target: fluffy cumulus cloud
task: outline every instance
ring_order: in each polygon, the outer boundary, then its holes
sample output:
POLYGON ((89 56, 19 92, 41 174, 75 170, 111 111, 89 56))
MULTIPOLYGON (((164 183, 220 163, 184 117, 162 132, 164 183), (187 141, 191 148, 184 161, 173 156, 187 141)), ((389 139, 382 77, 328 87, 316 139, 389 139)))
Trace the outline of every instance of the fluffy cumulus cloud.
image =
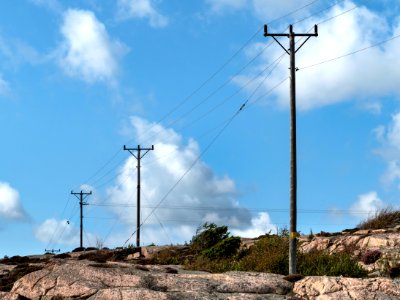
POLYGON ((276 228, 277 228, 272 222, 269 215, 265 212, 261 212, 257 216, 252 218, 251 223, 252 226, 246 229, 233 229, 232 234, 243 237, 253 238, 264 234, 267 232, 276 233, 276 228))
MULTIPOLYGON (((397 79, 400 75, 400 62, 396 57, 396 50, 400 45, 400 39, 395 39, 387 43, 347 57, 313 67, 306 67, 365 48, 369 47, 380 41, 397 36, 400 32, 400 23, 389 24, 385 18, 362 6, 352 10, 356 5, 351 1, 346 1, 333 7, 323 15, 311 18, 294 26, 294 32, 308 32, 313 24, 319 24, 319 36, 311 38, 307 43, 297 54, 296 66, 300 69, 297 73, 297 91, 299 108, 305 110, 350 100, 364 101, 368 103, 374 103, 374 111, 379 110, 379 97, 398 94, 397 79)), ((242 85, 282 54, 284 50, 269 37, 263 44, 255 44, 251 55, 264 48, 267 43, 274 43, 263 53, 262 63, 255 68, 253 74, 236 78, 237 84, 242 85)), ((284 58, 268 80, 264 82, 261 93, 268 91, 284 78, 288 77, 288 54, 284 58)), ((281 107, 287 107, 289 103, 288 98, 288 83, 273 91, 273 96, 268 99, 281 107)), ((248 86, 248 91, 252 90, 264 77, 259 77, 254 84, 248 86)), ((280 39, 284 45, 288 45, 288 40, 285 36, 280 39)))
POLYGON ((4 182, 0 182, 0 216, 2 219, 17 220, 23 220, 28 217, 21 204, 19 192, 15 189, 8 183, 4 182))
MULTIPOLYGON (((143 230, 150 236, 156 235, 160 236, 160 224, 167 224, 167 234, 171 240, 181 241, 190 239, 194 232, 194 228, 205 222, 212 222, 227 225, 231 228, 246 229, 256 227, 253 232, 266 232, 269 228, 264 221, 271 223, 267 214, 259 215, 254 221, 249 210, 240 206, 238 200, 238 193, 233 180, 227 176, 218 176, 206 163, 201 160, 194 164, 200 153, 199 145, 192 138, 185 142, 175 131, 133 116, 131 123, 137 137, 150 137, 154 143, 154 151, 150 151, 142 160, 141 176, 142 198, 142 221, 146 219, 146 224, 143 230), (151 215, 155 206, 159 208, 151 215), (169 194, 164 200, 160 202, 167 193, 169 194), (172 223, 180 226, 168 226, 172 223), (151 225, 157 226, 156 230, 151 225)), ((116 184, 108 189, 107 197, 115 207, 111 209, 126 223, 136 223, 136 208, 119 207, 118 205, 136 204, 136 158, 131 157, 122 165, 116 184)))
POLYGON ((132 18, 141 19, 148 19, 149 23, 152 27, 164 27, 168 25, 168 18, 157 11, 152 0, 118 0, 118 17, 123 20, 132 18))
POLYGON ((67 74, 81 78, 89 83, 97 81, 113 80, 118 69, 118 58, 125 50, 123 45, 118 42, 111 39, 108 34, 105 26, 96 17, 92 11, 69 9, 64 14, 64 19, 61 30, 64 40, 60 49, 60 64, 67 74))
POLYGON ((380 209, 381 209, 385 206, 384 202, 380 199, 376 191, 372 191, 367 193, 366 193, 359 196, 356 202, 352 205, 351 209, 353 216, 354 216, 360 219, 365 219, 365 214, 368 214, 370 216, 374 214, 380 209))
POLYGON ((45 243, 49 243, 69 245, 79 245, 79 232, 72 222, 65 220, 48 219, 35 228, 34 233, 35 237, 39 240, 45 243))

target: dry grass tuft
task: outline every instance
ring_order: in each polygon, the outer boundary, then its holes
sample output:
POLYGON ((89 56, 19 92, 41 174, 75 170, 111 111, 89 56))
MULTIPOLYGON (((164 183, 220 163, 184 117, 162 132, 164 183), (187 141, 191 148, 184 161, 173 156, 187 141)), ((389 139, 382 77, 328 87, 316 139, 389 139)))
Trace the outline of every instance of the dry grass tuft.
POLYGON ((357 227, 361 229, 381 229, 393 227, 399 225, 400 225, 400 210, 394 209, 392 207, 388 207, 379 210, 371 217, 360 223, 357 227))

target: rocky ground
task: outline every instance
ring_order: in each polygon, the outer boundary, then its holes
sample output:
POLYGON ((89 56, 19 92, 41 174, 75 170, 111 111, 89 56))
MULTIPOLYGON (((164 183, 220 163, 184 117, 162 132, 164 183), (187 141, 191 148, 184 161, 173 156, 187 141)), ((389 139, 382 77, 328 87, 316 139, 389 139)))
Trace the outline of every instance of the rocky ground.
MULTIPOLYGON (((325 249, 330 252, 353 249, 355 255, 361 255, 367 251, 378 250, 381 254, 375 262, 363 265, 370 273, 370 278, 318 277, 292 278, 274 274, 247 272, 230 272, 219 274, 185 270, 180 266, 163 266, 146 264, 146 260, 163 247, 154 247, 138 249, 129 253, 123 250, 107 250, 79 252, 55 256, 49 255, 3 259, 0 264, 0 299, 157 299, 298 299, 400 299, 400 278, 389 278, 386 270, 400 268, 400 227, 376 231, 347 231, 333 235, 327 234, 311 237, 305 236, 300 238, 303 252, 315 249, 325 249)), ((243 240, 243 247, 250 247, 256 240, 243 240)))

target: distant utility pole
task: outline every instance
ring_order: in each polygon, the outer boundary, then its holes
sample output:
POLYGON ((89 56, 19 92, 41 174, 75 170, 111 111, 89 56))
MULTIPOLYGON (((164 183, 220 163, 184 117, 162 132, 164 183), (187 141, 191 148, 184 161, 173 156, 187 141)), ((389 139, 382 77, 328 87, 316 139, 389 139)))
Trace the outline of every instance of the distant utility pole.
POLYGON ((298 232, 297 231, 297 158, 296 150, 297 146, 296 139, 296 74, 295 57, 296 52, 312 37, 318 36, 318 28, 316 24, 314 27, 314 33, 294 33, 292 24, 289 27, 289 33, 268 33, 268 29, 267 25, 264 25, 264 36, 272 36, 275 41, 283 48, 286 53, 290 55, 290 79, 291 77, 290 86, 290 224, 289 247, 289 274, 293 274, 297 273, 296 268, 296 248, 298 232), (282 36, 289 37, 290 45, 289 49, 287 49, 275 38, 282 36), (296 49, 295 44, 295 37, 307 37, 305 41, 296 49))
POLYGON ((45 249, 46 254, 47 253, 56 254, 54 253, 59 253, 60 251, 60 249, 56 250, 58 249, 48 249, 50 250, 45 249))
POLYGON ((130 152, 137 160, 137 218, 136 239, 136 246, 140 248, 140 184, 141 178, 140 176, 141 160, 149 151, 154 150, 154 145, 151 146, 151 148, 141 148, 139 144, 136 148, 128 148, 124 145, 123 149, 130 152), (135 155, 134 151, 137 151, 137 155, 135 155), (141 151, 145 151, 142 155, 141 151))
POLYGON ((93 193, 91 192, 93 191, 87 192, 83 192, 82 190, 79 192, 75 192, 71 191, 71 194, 76 196, 80 201, 79 203, 80 205, 80 248, 83 248, 83 207, 84 205, 88 205, 88 203, 84 202, 84 199, 93 193), (78 196, 79 194, 79 198, 78 196))

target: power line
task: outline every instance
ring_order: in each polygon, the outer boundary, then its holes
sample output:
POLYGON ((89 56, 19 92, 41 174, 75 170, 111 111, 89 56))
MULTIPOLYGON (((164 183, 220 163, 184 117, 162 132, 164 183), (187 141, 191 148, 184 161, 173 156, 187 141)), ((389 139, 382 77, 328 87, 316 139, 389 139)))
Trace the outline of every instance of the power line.
MULTIPOLYGON (((157 208, 172 192, 186 176, 192 169, 197 163, 211 147, 222 134, 225 130, 227 128, 240 112, 242 110, 238 110, 231 118, 227 124, 222 128, 212 140, 201 153, 197 157, 192 163, 189 167, 178 180, 167 192, 161 199, 158 204, 140 225, 141 227, 157 208)), ((128 242, 135 232, 125 241, 124 246, 128 242)))
POLYGON ((370 49, 381 45, 396 39, 400 37, 400 33, 399 35, 396 35, 388 39, 384 40, 372 45, 359 49, 343 55, 329 59, 316 63, 303 67, 299 68, 299 70, 302 70, 314 67, 323 64, 341 59, 358 53, 364 51, 368 50, 370 49))
MULTIPOLYGON (((156 122, 153 126, 160 123, 170 115, 178 109, 191 98, 209 82, 229 64, 241 52, 246 48, 255 37, 259 34, 263 27, 260 27, 254 34, 249 37, 246 41, 239 49, 235 51, 233 55, 228 58, 226 62, 225 62, 214 72, 205 80, 201 83, 199 87, 197 88, 180 102, 180 103, 168 112, 156 122)), ((274 19, 269 22, 270 24, 277 22, 294 14, 306 8, 311 6, 321 0, 314 0, 284 15, 274 19)), ((103 165, 99 169, 95 171, 93 175, 89 177, 88 182, 92 179, 98 174, 107 166, 113 161, 120 152, 120 147, 117 152, 103 165)), ((335 5, 341 2, 336 3, 335 5)), ((114 168, 111 169, 114 170, 114 168)))
MULTIPOLYGON (((153 208, 151 212, 140 225, 141 227, 146 221, 154 212, 161 204, 172 192, 186 176, 211 147, 222 134, 226 129, 240 113, 244 108, 247 102, 251 101, 251 97, 249 97, 240 107, 216 135, 206 147, 197 157, 189 167, 178 180, 167 192, 161 199, 157 205, 153 208)), ((124 246, 128 242, 135 232, 125 241, 124 246)), ((256 89, 260 88, 260 84, 256 89)), ((254 94, 253 92, 252 97, 254 94)))
MULTIPOLYGON (((251 99, 262 85, 263 85, 266 80, 272 73, 279 64, 284 56, 282 55, 276 59, 259 73, 238 89, 232 94, 227 97, 222 101, 199 117, 187 125, 186 124, 186 128, 190 126, 199 121, 211 113, 224 104, 234 96, 236 95, 242 90, 246 87, 252 82, 259 78, 264 72, 271 68, 270 72, 261 80, 257 86, 250 95, 248 99, 251 99)), ((146 164, 147 165, 151 164, 163 158, 179 151, 179 148, 162 157, 159 157, 151 161, 146 164)), ((248 100, 244 104, 245 106, 248 102, 248 100)), ((225 121, 224 120, 223 124, 227 122, 225 121)))
MULTIPOLYGON (((341 0, 337 2, 317 12, 313 13, 306 17, 302 19, 296 21, 291 24, 294 25, 295 25, 311 18, 316 15, 323 13, 325 11, 326 11, 343 2, 347 0, 341 0)), ((352 10, 360 6, 358 5, 357 5, 350 10, 352 10)), ((324 21, 320 23, 317 24, 320 24, 324 22, 324 21)))
MULTIPOLYGON (((201 85, 181 101, 173 108, 157 121, 155 124, 159 124, 182 106, 196 94, 200 90, 218 74, 240 53, 246 48, 255 37, 261 32, 263 27, 261 25, 257 30, 237 51, 235 51, 233 55, 214 72, 204 81, 200 84, 201 85)), ((274 19, 269 22, 270 24, 279 21, 296 13, 312 5, 321 0, 314 0, 299 8, 284 15, 274 19)), ((248 65, 247 63, 242 69, 243 71, 248 65)), ((262 53, 263 51, 254 58, 250 63, 262 53)))
MULTIPOLYGON (((56 227, 56 228, 53 232, 50 239, 49 240, 47 246, 44 248, 50 248, 50 245, 53 241, 55 233, 58 231, 59 225, 58 223, 56 227)), ((70 193, 66 204, 67 205, 65 205, 63 210, 60 216, 61 220, 62 219, 69 203, 71 198, 71 197, 70 193)))
MULTIPOLYGON (((195 206, 165 205, 161 206, 151 205, 140 206, 144 208, 170 209, 171 210, 204 210, 233 211, 240 209, 245 209, 251 211, 257 212, 280 213, 287 212, 290 210, 286 208, 258 208, 236 207, 210 206, 195 206)), ((375 211, 373 210, 364 210, 342 209, 338 210, 322 209, 310 209, 305 208, 301 209, 298 209, 298 213, 311 214, 336 213, 341 214, 369 214, 375 211)), ((89 203, 89 205, 103 207, 137 207, 137 205, 130 203, 109 203, 93 204, 89 203)))
MULTIPOLYGON (((215 72, 204 82, 203 81, 204 85, 208 83, 210 81, 227 65, 245 48, 248 46, 248 45, 260 31, 261 27, 254 35, 250 37, 244 45, 224 64, 215 72)), ((110 159, 91 176, 89 177, 88 181, 92 180, 94 178, 110 164, 117 156, 120 152, 120 148, 110 159)), ((319 1, 317 0, 309 3, 308 4, 301 7, 294 11, 276 19, 271 21, 270 23, 275 22, 286 17, 291 15, 307 7, 312 5, 317 2, 319 1)), ((104 178, 113 171, 115 167, 113 167, 105 176, 103 175, 100 180, 104 178)), ((66 207, 69 204, 67 203, 66 207)), ((96 183, 99 181, 95 181, 96 183)), ((201 86, 200 89, 202 88, 201 86)), ((64 229, 65 231, 65 226, 64 229)))

